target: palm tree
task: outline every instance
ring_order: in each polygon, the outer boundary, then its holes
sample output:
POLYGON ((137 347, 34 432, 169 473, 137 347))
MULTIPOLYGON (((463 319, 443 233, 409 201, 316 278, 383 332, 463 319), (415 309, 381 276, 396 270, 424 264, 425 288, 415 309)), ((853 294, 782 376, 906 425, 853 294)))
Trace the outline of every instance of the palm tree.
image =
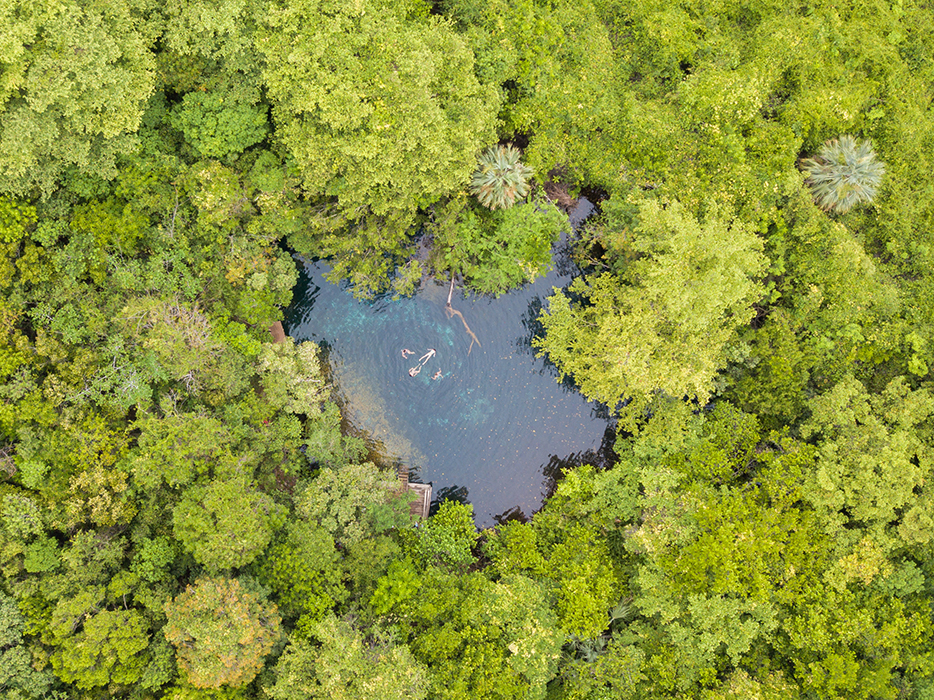
POLYGON ((884 164, 878 161, 869 141, 857 142, 853 136, 844 135, 836 139, 827 140, 815 158, 802 160, 801 167, 808 175, 806 182, 810 186, 816 204, 826 211, 845 213, 858 204, 872 202, 885 171, 884 164))
POLYGON ((473 175, 469 185, 470 192, 476 195, 481 204, 491 209, 505 209, 511 207, 517 199, 525 197, 529 193, 528 179, 533 172, 529 167, 520 162, 521 152, 511 144, 490 147, 479 156, 479 168, 473 175))

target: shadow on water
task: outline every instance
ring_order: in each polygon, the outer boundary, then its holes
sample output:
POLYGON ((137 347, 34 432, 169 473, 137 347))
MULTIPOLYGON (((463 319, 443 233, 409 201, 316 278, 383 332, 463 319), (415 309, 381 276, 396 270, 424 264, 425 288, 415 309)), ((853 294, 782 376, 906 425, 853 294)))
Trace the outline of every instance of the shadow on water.
POLYGON ((493 521, 498 525, 504 525, 510 522, 526 523, 530 520, 529 516, 526 516, 520 507, 516 506, 500 514, 493 516, 493 521))
POLYGON ((615 442, 617 435, 613 425, 608 424, 599 448, 571 454, 564 457, 552 456, 546 464, 542 465, 543 482, 543 495, 545 499, 550 498, 555 492, 566 471, 577 468, 585 464, 590 465, 602 470, 612 467, 616 462, 618 457, 614 449, 615 442))
POLYGON ((287 332, 298 341, 315 341, 325 350, 323 359, 348 433, 364 440, 371 460, 387 468, 409 467, 411 480, 432 483, 438 503, 446 498, 473 503, 477 523, 482 526, 525 518, 541 506, 543 495, 552 492, 563 467, 587 462, 602 464, 607 431, 612 432, 606 408, 582 398, 569 380, 557 383, 558 370, 545 358, 536 357, 531 339, 542 332, 538 318, 544 302, 555 287, 565 288, 578 273, 563 241, 554 247, 554 269, 536 282, 493 299, 455 291, 453 301, 482 345, 472 344, 460 318, 445 314, 448 285, 428 279, 414 296, 393 301, 388 295, 364 302, 354 300, 347 289, 325 281, 326 262, 305 262, 286 319, 287 332))
POLYGON ((468 497, 469 492, 467 486, 459 486, 453 485, 442 487, 435 492, 430 508, 429 515, 434 515, 442 503, 446 501, 453 501, 465 505, 472 504, 468 497))

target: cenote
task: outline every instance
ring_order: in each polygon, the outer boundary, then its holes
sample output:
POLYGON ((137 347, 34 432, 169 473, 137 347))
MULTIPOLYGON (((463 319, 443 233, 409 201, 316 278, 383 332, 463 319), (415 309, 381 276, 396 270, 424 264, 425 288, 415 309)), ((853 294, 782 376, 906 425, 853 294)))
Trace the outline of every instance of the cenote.
POLYGON ((460 312, 482 345, 472 344, 461 318, 445 314, 448 284, 428 279, 414 296, 395 300, 387 295, 371 301, 356 301, 347 288, 325 281, 326 263, 306 261, 284 324, 295 341, 313 340, 327 350, 331 380, 351 431, 366 438, 372 459, 384 466, 407 465, 413 481, 432 483, 435 499, 451 498, 472 504, 480 527, 514 517, 527 517, 539 508, 565 467, 586 463, 604 464, 610 459, 613 431, 606 407, 584 399, 569 382, 557 383, 555 367, 536 355, 531 340, 538 331, 537 315, 553 287, 565 287, 579 271, 568 256, 564 240, 553 248, 553 270, 542 279, 494 299, 454 291, 452 306, 460 312), (429 348, 436 351, 413 377, 409 374, 429 348), (403 358, 403 348, 415 353, 403 358))

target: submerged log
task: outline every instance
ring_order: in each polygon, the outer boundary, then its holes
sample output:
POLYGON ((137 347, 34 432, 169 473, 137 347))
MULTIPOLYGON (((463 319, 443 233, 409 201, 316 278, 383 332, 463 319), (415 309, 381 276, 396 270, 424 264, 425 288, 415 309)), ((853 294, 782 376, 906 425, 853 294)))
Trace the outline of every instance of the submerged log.
POLYGON ((475 342, 482 349, 482 345, 477 337, 470 328, 461 312, 453 308, 451 302, 455 283, 453 274, 452 276, 447 301, 445 306, 445 310, 448 318, 453 318, 454 314, 460 318, 467 332, 471 338, 471 344, 468 350, 468 356, 475 342))

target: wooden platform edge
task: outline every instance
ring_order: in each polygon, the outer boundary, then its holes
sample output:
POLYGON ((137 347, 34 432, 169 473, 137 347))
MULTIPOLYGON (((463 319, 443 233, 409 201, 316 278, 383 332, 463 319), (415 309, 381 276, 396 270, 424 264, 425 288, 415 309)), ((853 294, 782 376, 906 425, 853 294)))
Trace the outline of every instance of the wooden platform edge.
POLYGON ((429 512, 432 496, 432 488, 430 484, 408 483, 408 489, 416 494, 417 498, 411 505, 411 514, 422 519, 427 519, 429 512))

